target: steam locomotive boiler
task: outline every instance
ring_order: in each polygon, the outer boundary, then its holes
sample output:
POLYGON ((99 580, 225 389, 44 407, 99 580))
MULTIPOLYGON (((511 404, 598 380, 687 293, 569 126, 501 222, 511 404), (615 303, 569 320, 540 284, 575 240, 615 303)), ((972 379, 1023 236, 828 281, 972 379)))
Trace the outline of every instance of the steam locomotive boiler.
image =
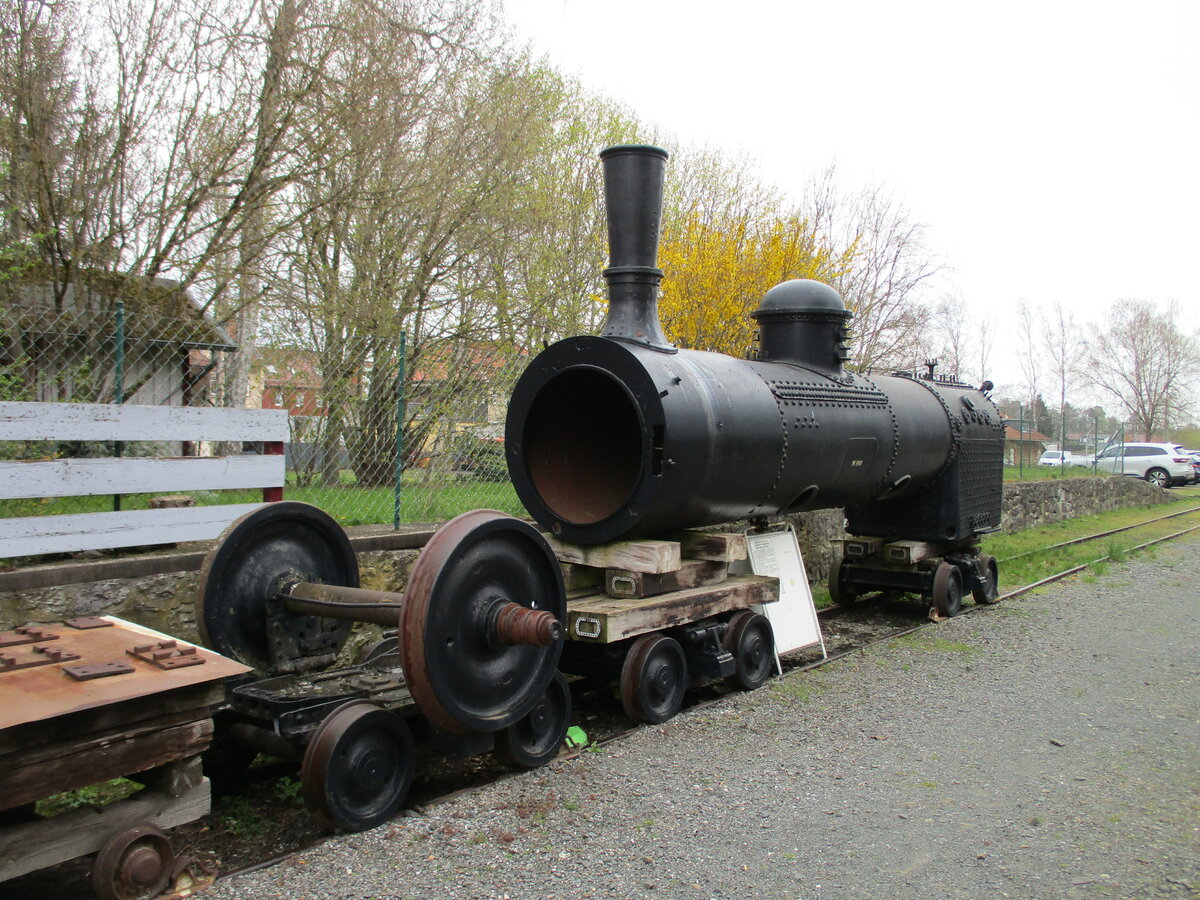
POLYGON ((849 311, 836 291, 820 282, 793 279, 769 290, 752 316, 759 326, 757 351, 751 360, 675 347, 664 335, 657 317, 658 268, 657 251, 666 152, 656 147, 628 145, 602 151, 610 251, 608 316, 600 336, 568 337, 537 355, 513 390, 506 426, 506 452, 510 475, 522 502, 535 519, 563 541, 586 545, 759 516, 844 506, 851 539, 830 583, 835 599, 846 601, 867 590, 919 592, 948 616, 957 613, 966 588, 985 603, 996 596, 996 562, 979 554, 978 535, 1000 526, 1003 428, 998 411, 985 392, 952 379, 908 375, 868 376, 846 370, 849 311))

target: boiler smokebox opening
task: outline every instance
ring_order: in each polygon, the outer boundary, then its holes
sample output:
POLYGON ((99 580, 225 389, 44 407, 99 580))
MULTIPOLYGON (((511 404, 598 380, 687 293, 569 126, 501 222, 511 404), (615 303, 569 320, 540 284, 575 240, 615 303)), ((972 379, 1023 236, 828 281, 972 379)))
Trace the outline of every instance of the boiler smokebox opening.
POLYGON ((547 382, 531 402, 522 435, 523 455, 529 478, 541 501, 558 517, 570 524, 586 525, 604 520, 622 508, 631 498, 642 472, 643 448, 639 411, 630 397, 615 379, 595 369, 571 369, 547 382))

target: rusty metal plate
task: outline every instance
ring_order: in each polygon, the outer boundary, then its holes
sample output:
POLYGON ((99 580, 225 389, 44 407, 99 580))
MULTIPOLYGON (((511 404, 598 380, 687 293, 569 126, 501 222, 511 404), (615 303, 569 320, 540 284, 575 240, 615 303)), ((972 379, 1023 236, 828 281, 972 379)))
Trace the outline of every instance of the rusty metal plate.
POLYGON ((0 632, 0 648, 4 648, 59 639, 59 635, 50 631, 48 627, 31 623, 26 625, 18 627, 11 631, 0 632))
POLYGON ((0 653, 0 675, 28 668, 65 662, 80 659, 79 654, 71 652, 63 646, 45 645, 33 645, 19 650, 0 653))
POLYGON ((202 664, 206 661, 197 652, 196 646, 180 645, 174 640, 166 640, 148 644, 139 645, 126 650, 127 654, 154 665, 162 670, 202 664))
POLYGON ((129 674, 135 671, 132 665, 122 662, 107 662, 86 665, 64 666, 63 671, 76 680, 81 681, 124 674, 129 674))
POLYGON ((81 681, 71 677, 62 661, 0 674, 0 730, 22 724, 43 721, 59 716, 194 685, 209 683, 250 671, 247 667, 202 648, 190 648, 206 664, 165 669, 127 654, 127 649, 173 640, 170 636, 114 617, 105 617, 113 627, 59 630, 54 648, 77 657, 76 665, 93 666, 120 660, 133 668, 133 672, 114 678, 93 678, 81 681))
POLYGON ((71 628, 82 630, 97 628, 112 627, 113 623, 105 618, 99 617, 79 617, 65 620, 64 624, 71 628))

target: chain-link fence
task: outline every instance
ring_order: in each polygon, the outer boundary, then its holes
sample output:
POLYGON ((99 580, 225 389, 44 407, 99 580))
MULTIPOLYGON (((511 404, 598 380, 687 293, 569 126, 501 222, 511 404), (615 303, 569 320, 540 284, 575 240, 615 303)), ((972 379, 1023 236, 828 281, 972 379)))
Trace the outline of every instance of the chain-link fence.
MULTIPOLYGON (((164 287, 156 302, 121 303, 83 291, 54 297, 49 290, 24 287, 0 295, 0 400, 190 406, 234 406, 287 409, 290 423, 285 498, 316 504, 345 525, 440 521, 472 508, 494 508, 521 515, 504 460, 503 423, 509 394, 527 359, 521 351, 492 342, 464 341, 416 342, 407 355, 392 341, 384 362, 345 364, 353 355, 289 347, 238 348, 236 341, 196 310, 182 290, 164 287)), ((196 442, 10 441, 0 432, 0 459, 19 460, 112 456, 202 456, 255 450, 196 442)), ((145 508, 151 495, 0 500, 0 517, 145 508)), ((197 505, 258 501, 262 492, 189 492, 197 505)))
POLYGON ((385 354, 375 354, 371 365, 347 370, 333 361, 361 355, 310 350, 257 348, 255 370, 261 379, 265 406, 289 409, 291 432, 288 455, 290 485, 285 495, 321 506, 345 524, 357 524, 442 521, 467 510, 490 507, 514 514, 524 514, 507 475, 502 428, 511 389, 526 364, 525 355, 492 342, 446 341, 419 343, 412 354, 394 352, 404 341, 399 336, 385 354))

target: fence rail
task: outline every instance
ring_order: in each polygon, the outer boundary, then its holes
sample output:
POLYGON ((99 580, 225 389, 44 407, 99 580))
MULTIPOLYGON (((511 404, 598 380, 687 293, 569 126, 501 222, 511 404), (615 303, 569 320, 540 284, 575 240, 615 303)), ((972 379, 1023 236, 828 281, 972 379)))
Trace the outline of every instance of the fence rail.
MULTIPOLYGON (((285 476, 283 445, 288 433, 287 414, 281 410, 199 409, 182 407, 20 402, 0 402, 0 439, 32 441, 122 441, 203 440, 215 435, 227 442, 261 442, 275 453, 253 457, 205 457, 170 459, 150 457, 116 457, 79 459, 11 460, 0 462, 0 500, 70 496, 255 487, 263 490, 263 500, 281 499, 285 476)), ((212 539, 236 518, 259 505, 251 503, 86 513, 0 519, 0 558, 212 539)))

